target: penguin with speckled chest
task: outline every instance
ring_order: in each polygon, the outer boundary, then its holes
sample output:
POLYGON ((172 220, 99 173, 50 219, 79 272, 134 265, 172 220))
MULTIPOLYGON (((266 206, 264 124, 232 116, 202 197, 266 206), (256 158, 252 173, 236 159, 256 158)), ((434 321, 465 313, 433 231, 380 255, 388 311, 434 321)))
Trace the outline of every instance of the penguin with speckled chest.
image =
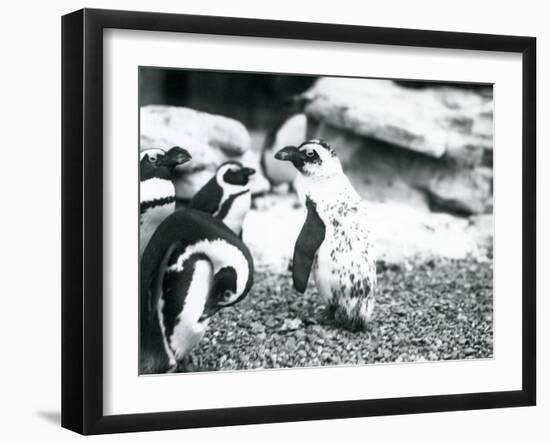
POLYGON ((318 140, 309 140, 297 147, 289 146, 280 150, 275 156, 279 160, 290 161, 303 177, 307 214, 304 224, 296 241, 293 258, 293 280, 295 288, 300 292, 304 293, 312 270, 317 289, 337 323, 350 330, 365 330, 372 315, 375 303, 376 277, 375 253, 371 234, 368 225, 368 212, 363 201, 352 186, 344 172, 335 152, 326 142, 318 140))
POLYGON ((160 149, 150 149, 141 152, 140 157, 140 258, 143 252, 155 230, 163 220, 175 210, 175 189, 172 181, 175 167, 189 161, 192 157, 186 150, 179 147, 174 147, 167 151, 160 149))
POLYGON ((248 167, 244 167, 241 163, 234 161, 230 161, 219 166, 215 174, 195 195, 190 202, 189 207, 203 211, 212 215, 221 220, 235 233, 242 238, 242 229, 245 218, 251 206, 251 193, 249 185, 249 177, 255 173, 254 169, 248 167))
POLYGON ((177 212, 166 218, 156 230, 144 252, 141 262, 140 287, 140 373, 156 373, 173 371, 185 364, 191 350, 199 344, 206 331, 210 318, 220 310, 234 305, 246 297, 253 284, 254 265, 251 253, 243 242, 220 220, 203 212, 188 208, 177 212))

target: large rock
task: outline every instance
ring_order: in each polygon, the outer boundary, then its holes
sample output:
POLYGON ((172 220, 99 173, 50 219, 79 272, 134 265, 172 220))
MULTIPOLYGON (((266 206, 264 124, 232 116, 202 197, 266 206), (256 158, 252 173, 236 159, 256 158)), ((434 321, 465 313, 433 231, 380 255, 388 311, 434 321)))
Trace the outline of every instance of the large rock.
POLYGON ((336 150, 346 173, 360 194, 368 200, 402 202, 414 206, 467 215, 492 212, 492 101, 490 96, 469 90, 447 87, 432 87, 421 89, 409 89, 387 80, 321 78, 304 96, 308 98, 305 110, 308 117, 308 138, 323 138, 330 142, 336 150))
POLYGON ((309 102, 305 109, 307 114, 313 118, 338 128, 348 130, 356 134, 377 139, 402 148, 409 149, 436 158, 446 157, 452 161, 464 162, 468 164, 480 164, 487 156, 484 151, 491 151, 493 142, 493 128, 492 124, 493 106, 492 98, 479 94, 474 91, 450 87, 435 87, 420 89, 412 89, 401 86, 390 80, 366 79, 327 78, 321 78, 304 96, 309 102))
POLYGON ((449 212, 453 212, 461 214, 475 214, 492 212, 492 180, 493 178, 492 169, 484 167, 478 167, 471 169, 467 169, 459 171, 447 171, 443 174, 434 175, 429 182, 426 189, 433 207, 436 209, 443 208, 449 212))
POLYGON ((238 121, 225 117, 206 113, 183 107, 151 105, 140 108, 140 139, 141 149, 145 149, 158 147, 165 148, 175 144, 189 149, 194 159, 184 167, 188 169, 193 168, 195 164, 217 163, 219 158, 235 157, 241 155, 250 148, 250 137, 245 127, 238 121))
POLYGON ((180 146, 188 150, 193 157, 191 161, 182 166, 178 167, 178 177, 175 183, 177 197, 183 199, 189 199, 211 178, 217 167, 225 161, 232 160, 240 161, 247 166, 254 167, 257 171, 252 181, 251 186, 253 193, 264 192, 268 187, 267 180, 261 175, 258 158, 250 149, 251 142, 249 133, 242 123, 230 118, 210 114, 183 107, 150 105, 140 108, 140 150, 155 148, 167 149, 173 146, 180 146))

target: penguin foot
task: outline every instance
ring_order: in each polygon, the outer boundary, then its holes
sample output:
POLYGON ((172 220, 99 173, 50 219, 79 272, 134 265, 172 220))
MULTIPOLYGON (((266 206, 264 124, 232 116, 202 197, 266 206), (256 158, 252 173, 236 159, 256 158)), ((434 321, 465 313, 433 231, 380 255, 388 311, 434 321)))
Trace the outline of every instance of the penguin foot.
POLYGON ((171 367, 167 370, 166 369, 166 373, 174 373, 179 372, 178 369, 178 364, 175 364, 175 365, 171 367))
POLYGON ((277 195, 285 195, 291 193, 290 184, 288 183, 279 183, 281 184, 273 185, 271 188, 271 193, 277 195))
POLYGON ((181 372, 198 372, 199 368, 198 362, 196 356, 192 354, 186 356, 181 360, 179 364, 179 368, 181 372))
POLYGON ((369 329, 370 321, 370 315, 362 315, 358 312, 353 312, 351 313, 343 307, 338 305, 329 305, 327 308, 326 313, 329 318, 336 326, 351 332, 364 332, 369 329))

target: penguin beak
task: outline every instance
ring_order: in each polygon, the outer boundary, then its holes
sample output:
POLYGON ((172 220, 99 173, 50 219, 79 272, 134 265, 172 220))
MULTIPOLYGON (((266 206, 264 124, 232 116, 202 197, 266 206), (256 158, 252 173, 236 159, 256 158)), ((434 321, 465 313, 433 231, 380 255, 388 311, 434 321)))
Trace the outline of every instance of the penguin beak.
POLYGON ((162 161, 162 165, 170 167, 175 166, 183 164, 187 162, 192 158, 188 151, 182 148, 176 146, 167 151, 162 161))
POLYGON ((247 167, 243 167, 242 169, 242 173, 247 177, 248 177, 255 174, 255 169, 247 167))
POLYGON ((199 318, 199 322, 203 322, 211 317, 218 312, 221 308, 217 303, 215 303, 207 301, 207 302, 204 308, 203 312, 199 318))
POLYGON ((276 153, 274 157, 279 160, 284 161, 288 161, 292 162, 296 166, 303 165, 305 159, 305 155, 297 147, 293 146, 287 146, 276 153))

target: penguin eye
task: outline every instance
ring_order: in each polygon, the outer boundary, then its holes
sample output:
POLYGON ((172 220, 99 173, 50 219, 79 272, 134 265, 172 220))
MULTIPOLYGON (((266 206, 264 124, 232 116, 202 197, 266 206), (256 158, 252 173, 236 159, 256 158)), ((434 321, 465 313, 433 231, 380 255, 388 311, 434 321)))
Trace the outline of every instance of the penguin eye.
POLYGON ((315 151, 311 150, 306 152, 306 156, 311 158, 312 157, 314 156, 314 152, 315 151))
POLYGON ((231 298, 233 294, 231 290, 226 290, 223 292, 223 296, 222 299, 224 302, 228 302, 231 298))
POLYGON ((157 162, 157 157, 155 156, 147 156, 149 157, 149 161, 154 164, 155 163, 157 162))

